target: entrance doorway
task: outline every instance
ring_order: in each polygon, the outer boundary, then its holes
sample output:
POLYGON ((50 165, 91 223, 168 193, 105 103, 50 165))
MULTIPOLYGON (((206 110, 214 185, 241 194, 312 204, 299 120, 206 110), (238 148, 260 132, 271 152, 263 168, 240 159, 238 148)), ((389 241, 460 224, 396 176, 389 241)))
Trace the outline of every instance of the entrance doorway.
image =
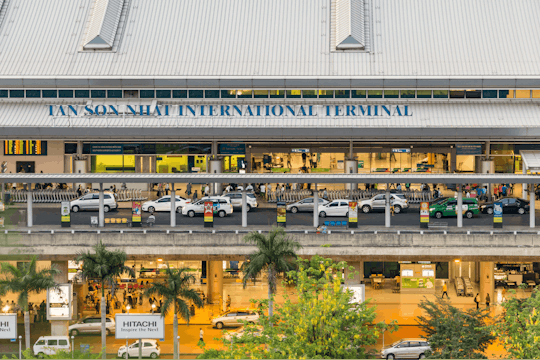
POLYGON ((17 161, 16 164, 16 169, 17 173, 35 173, 35 162, 31 161, 32 162, 25 162, 17 161))

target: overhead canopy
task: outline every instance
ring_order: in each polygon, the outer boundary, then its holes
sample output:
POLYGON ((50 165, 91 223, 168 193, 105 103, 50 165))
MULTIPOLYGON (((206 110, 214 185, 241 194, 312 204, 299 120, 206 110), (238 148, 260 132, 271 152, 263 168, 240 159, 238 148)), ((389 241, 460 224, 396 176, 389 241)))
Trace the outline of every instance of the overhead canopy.
POLYGON ((520 153, 523 162, 524 168, 524 169, 529 171, 532 172, 540 172, 540 151, 534 150, 521 150, 520 153))

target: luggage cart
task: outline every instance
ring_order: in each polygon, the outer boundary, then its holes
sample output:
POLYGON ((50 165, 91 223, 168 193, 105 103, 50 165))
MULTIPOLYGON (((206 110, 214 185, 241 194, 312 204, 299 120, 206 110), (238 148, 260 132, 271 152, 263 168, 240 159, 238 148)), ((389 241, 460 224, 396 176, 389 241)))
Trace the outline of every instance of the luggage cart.
POLYGON ((465 295, 465 291, 464 284, 462 278, 456 278, 455 283, 456 292, 457 296, 463 296, 465 295))
POLYGON ((464 288, 465 296, 473 296, 473 290, 474 292, 473 286, 469 278, 463 278, 464 288))

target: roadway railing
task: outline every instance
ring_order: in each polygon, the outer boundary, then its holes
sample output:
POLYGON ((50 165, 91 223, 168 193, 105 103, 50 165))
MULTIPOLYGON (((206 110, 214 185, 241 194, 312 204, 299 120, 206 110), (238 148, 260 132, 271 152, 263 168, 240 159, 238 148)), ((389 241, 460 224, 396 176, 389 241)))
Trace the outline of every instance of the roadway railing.
MULTIPOLYGON (((356 201, 360 201, 366 199, 370 199, 379 194, 384 194, 385 190, 353 190, 352 192, 349 190, 327 190, 328 200, 330 201, 338 199, 350 199, 356 201)), ((268 203, 274 203, 278 201, 291 202, 299 201, 307 197, 312 196, 312 190, 286 190, 270 191, 268 194, 268 203)), ((424 201, 431 201, 434 199, 432 191, 407 190, 399 192, 400 194, 404 194, 409 203, 413 204, 417 204, 424 201)), ((318 193, 319 198, 323 198, 324 190, 319 190, 318 193)))
MULTIPOLYGON (((49 189, 45 190, 33 190, 33 203, 59 203, 65 201, 72 201, 78 198, 77 192, 70 190, 54 190, 49 189)), ((140 201, 144 201, 149 198, 142 196, 142 190, 134 189, 121 189, 116 192, 116 202, 140 201)), ((24 190, 11 190, 7 192, 14 203, 26 203, 27 201, 28 191, 24 190)))

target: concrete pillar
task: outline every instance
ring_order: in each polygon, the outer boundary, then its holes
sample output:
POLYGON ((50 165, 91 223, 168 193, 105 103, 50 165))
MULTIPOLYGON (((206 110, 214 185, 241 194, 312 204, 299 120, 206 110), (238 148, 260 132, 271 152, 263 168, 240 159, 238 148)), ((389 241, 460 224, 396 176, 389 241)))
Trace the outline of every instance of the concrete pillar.
MULTIPOLYGON (((343 171, 347 174, 354 174, 358 173, 358 161, 353 159, 346 159, 345 162, 345 171, 343 171)), ((358 188, 358 183, 346 183, 345 186, 346 190, 357 190, 358 188)))
POLYGON ((99 215, 98 213, 99 219, 99 227, 104 227, 104 200, 103 183, 100 183, 99 186, 99 215))
POLYGON ((33 199, 32 184, 30 183, 26 185, 28 186, 27 193, 27 227, 32 227, 33 225, 33 199))
MULTIPOLYGON (((524 183, 522 185, 522 197, 523 199, 527 199, 527 185, 528 184, 524 183)), ((523 161, 522 164, 522 171, 523 175, 525 175, 527 174, 527 170, 524 165, 525 165, 523 161)))
MULTIPOLYGON (((210 174, 221 174, 222 172, 222 160, 220 159, 213 159, 209 161, 210 174)), ((222 184, 220 183, 214 183, 213 186, 211 184, 211 193, 215 194, 216 195, 220 195, 223 193, 222 184)))
POLYGON ((480 282, 479 286, 481 303, 485 304, 486 299, 486 295, 489 294, 490 298, 490 305, 493 305, 495 300, 494 293, 495 286, 494 285, 494 262, 480 262, 480 282))
POLYGON ((458 195, 456 208, 457 214, 457 227, 462 229, 463 225, 463 214, 462 209, 463 199, 462 184, 458 184, 457 187, 457 193, 458 195))
POLYGON ((455 145, 451 148, 450 171, 452 173, 454 173, 456 171, 457 159, 457 150, 455 145))
POLYGON ((352 271, 354 275, 353 279, 349 279, 348 276, 351 271, 347 269, 345 269, 345 284, 348 285, 352 285, 359 284, 363 281, 364 277, 364 262, 362 261, 351 261, 346 263, 349 266, 351 266, 355 269, 352 271))
POLYGON ((208 302, 211 304, 219 304, 221 310, 223 305, 224 304, 220 303, 220 299, 223 300, 223 266, 222 261, 208 261, 208 284, 207 288, 208 296, 208 302))
MULTIPOLYGON (((56 267, 60 272, 54 276, 54 281, 59 284, 63 284, 68 283, 68 261, 51 261, 51 267, 56 267)), ((69 321, 65 320, 51 320, 51 336, 67 336, 68 334, 69 321)), ((76 314, 73 314, 73 318, 76 318, 76 314)))
POLYGON ((391 226, 391 222, 390 197, 390 184, 386 184, 385 203, 385 227, 389 228, 391 226))
POLYGON ((534 184, 530 184, 529 196, 530 204, 530 227, 533 228, 535 227, 535 188, 534 184))
POLYGON ((175 227, 176 225, 176 201, 175 184, 173 183, 171 183, 171 204, 170 221, 170 225, 171 227, 175 227))
POLYGON ((317 183, 314 184, 313 197, 313 202, 314 206, 313 215, 313 225, 316 229, 318 227, 319 223, 319 213, 318 209, 319 205, 318 190, 317 183))
POLYGON ((242 227, 247 227, 247 197, 246 184, 243 184, 242 197, 242 227))
MULTIPOLYGON (((87 164, 87 160, 85 158, 84 160, 80 159, 77 159, 73 160, 73 173, 83 174, 86 173, 87 164)), ((85 183, 75 183, 74 186, 75 186, 74 190, 76 191, 80 185, 84 192, 84 190, 87 186, 87 184, 85 183)))
MULTIPOLYGON (((487 174, 494 174, 495 170, 494 161, 487 158, 482 161, 482 173, 487 174)), ((493 184, 489 183, 485 183, 482 185, 487 186, 488 191, 487 192, 488 200, 491 201, 493 192, 492 189, 493 184)))

